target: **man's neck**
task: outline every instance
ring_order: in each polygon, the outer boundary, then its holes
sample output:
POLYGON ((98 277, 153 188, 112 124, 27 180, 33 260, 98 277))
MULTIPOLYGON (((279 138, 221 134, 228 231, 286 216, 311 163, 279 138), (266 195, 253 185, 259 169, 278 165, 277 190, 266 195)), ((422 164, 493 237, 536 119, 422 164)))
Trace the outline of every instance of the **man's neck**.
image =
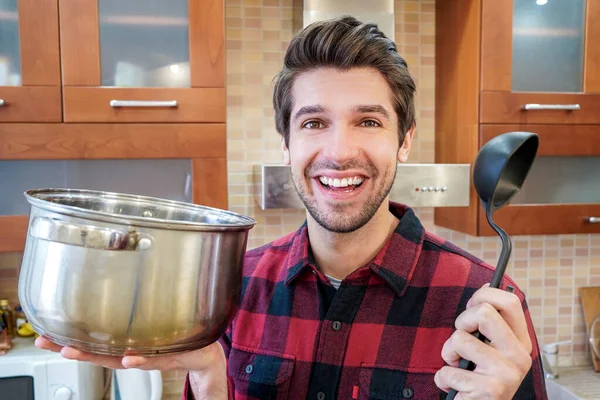
POLYGON ((308 232, 312 252, 321 271, 327 275, 342 279, 374 258, 385 244, 395 229, 399 221, 389 210, 389 202, 385 200, 380 208, 368 223, 356 231, 349 233, 336 233, 326 230, 308 214, 308 232))

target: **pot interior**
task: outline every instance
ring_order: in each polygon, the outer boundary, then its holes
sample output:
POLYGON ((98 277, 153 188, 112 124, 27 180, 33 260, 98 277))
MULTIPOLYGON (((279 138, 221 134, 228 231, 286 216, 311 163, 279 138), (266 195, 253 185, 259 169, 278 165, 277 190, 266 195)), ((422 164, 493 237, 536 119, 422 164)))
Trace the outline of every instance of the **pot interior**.
POLYGON ((190 229, 199 228, 248 229, 252 228, 256 221, 249 217, 221 209, 145 196, 98 191, 74 189, 38 189, 25 192, 25 196, 31 204, 47 210, 72 215, 91 217, 95 216, 104 219, 119 218, 121 223, 124 218, 140 225, 155 225, 159 223, 182 226, 190 229))

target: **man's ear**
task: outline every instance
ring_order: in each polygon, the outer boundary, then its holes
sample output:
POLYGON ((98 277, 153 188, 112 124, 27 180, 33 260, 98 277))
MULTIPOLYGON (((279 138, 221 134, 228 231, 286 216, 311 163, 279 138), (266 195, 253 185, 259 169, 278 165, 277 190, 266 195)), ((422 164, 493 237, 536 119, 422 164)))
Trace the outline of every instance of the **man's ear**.
POLYGON ((289 150, 285 142, 285 138, 282 134, 281 139, 281 146, 284 158, 284 164, 288 166, 290 165, 290 159, 289 150))
POLYGON ((415 125, 412 125, 410 129, 406 132, 403 144, 400 146, 397 157, 398 161, 402 163, 407 162, 408 158, 411 148, 415 130, 415 125))

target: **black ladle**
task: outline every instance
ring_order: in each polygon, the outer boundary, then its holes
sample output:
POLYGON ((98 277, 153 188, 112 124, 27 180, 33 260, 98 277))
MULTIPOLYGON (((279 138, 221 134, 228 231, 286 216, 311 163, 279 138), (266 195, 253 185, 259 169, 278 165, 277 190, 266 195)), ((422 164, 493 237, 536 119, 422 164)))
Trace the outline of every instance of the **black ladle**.
MULTIPOLYGON (((505 205, 516 195, 521 188, 528 174, 535 159, 539 145, 539 138, 537 134, 528 132, 508 132, 495 137, 487 142, 480 150, 476 157, 473 169, 473 183, 484 209, 488 223, 500 237, 502 242, 502 248, 500 256, 490 283, 490 287, 498 288, 503 278, 512 250, 512 243, 508 234, 493 221, 492 214, 505 205)), ((459 368, 471 371, 475 369, 475 365, 472 361, 461 359, 459 363, 459 368)), ((445 400, 452 400, 458 394, 456 390, 450 389, 445 400)), ((482 341, 488 340, 477 330, 473 335, 482 341)))

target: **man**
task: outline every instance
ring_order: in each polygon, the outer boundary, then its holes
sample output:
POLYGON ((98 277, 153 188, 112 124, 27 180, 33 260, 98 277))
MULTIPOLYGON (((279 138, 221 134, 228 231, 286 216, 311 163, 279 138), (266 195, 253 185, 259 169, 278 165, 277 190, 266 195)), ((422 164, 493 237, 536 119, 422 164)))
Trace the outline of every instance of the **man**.
POLYGON ((299 230, 263 247, 247 252, 242 301, 239 312, 220 341, 202 349, 178 355, 154 357, 109 357, 86 354, 39 339, 38 346, 62 352, 65 357, 89 361, 113 368, 180 369, 189 371, 182 397, 189 399, 402 399, 440 399, 451 388, 459 391, 458 399, 547 399, 538 346, 523 294, 508 277, 497 290, 484 286, 491 279, 493 268, 449 243, 426 232, 410 208, 389 201, 388 193, 394 181, 397 161, 406 163, 414 135, 414 84, 403 58, 396 52, 396 46, 372 24, 362 24, 351 16, 312 24, 294 37, 285 56, 284 66, 275 81, 274 106, 285 160, 290 166, 295 187, 307 209, 307 220, 299 230), (473 372, 456 368, 461 357, 478 365, 473 372), (480 342, 469 333, 479 330, 490 342, 480 342))

